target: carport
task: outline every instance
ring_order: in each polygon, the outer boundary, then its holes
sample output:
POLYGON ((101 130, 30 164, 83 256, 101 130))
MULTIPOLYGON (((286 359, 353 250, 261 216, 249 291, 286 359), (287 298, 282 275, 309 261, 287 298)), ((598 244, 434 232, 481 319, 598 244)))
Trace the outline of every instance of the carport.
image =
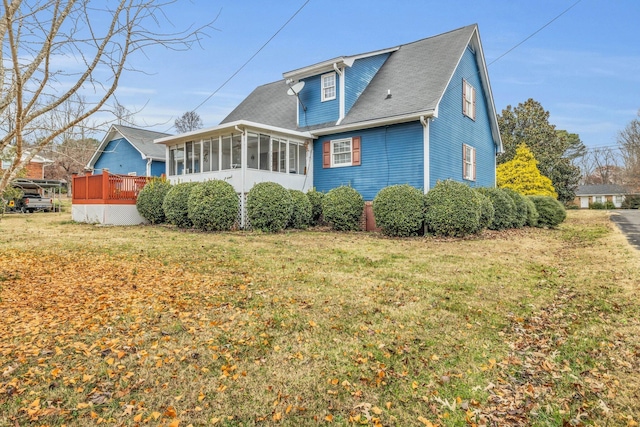
POLYGON ((56 204, 59 212, 61 205, 61 194, 62 188, 67 182, 59 180, 41 179, 18 178, 11 181, 11 186, 21 189, 25 194, 30 193, 37 193, 42 196, 46 196, 52 199, 57 199, 59 203, 53 203, 53 211, 56 211, 56 204))

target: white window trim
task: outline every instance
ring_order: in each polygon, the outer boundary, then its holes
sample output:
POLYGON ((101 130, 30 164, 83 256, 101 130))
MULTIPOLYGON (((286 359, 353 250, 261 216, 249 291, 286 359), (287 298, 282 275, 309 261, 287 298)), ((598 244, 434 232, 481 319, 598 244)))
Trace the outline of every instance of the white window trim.
POLYGON ((321 75, 321 101, 323 102, 332 100, 336 99, 337 93, 337 76, 335 72, 332 72, 321 75), (333 75, 333 86, 325 86, 325 78, 329 77, 333 75), (333 87, 333 96, 331 97, 326 97, 325 94, 325 89, 330 88, 328 87, 333 87))
POLYGON ((466 173, 464 174, 463 179, 469 181, 476 181, 475 175, 476 169, 476 149, 468 144, 463 144, 465 152, 465 157, 463 160, 464 164, 463 168, 466 173), (467 154, 467 149, 470 149, 469 153, 471 156, 471 160, 467 154))
MULTIPOLYGON (((340 167, 347 167, 353 165, 353 138, 341 138, 343 139, 330 140, 330 148, 331 168, 340 167), (350 161, 348 162, 336 164, 334 161, 334 148, 337 143, 345 142, 349 142, 350 149, 349 151, 350 157, 350 161)), ((344 154, 343 152, 339 154, 344 154)))

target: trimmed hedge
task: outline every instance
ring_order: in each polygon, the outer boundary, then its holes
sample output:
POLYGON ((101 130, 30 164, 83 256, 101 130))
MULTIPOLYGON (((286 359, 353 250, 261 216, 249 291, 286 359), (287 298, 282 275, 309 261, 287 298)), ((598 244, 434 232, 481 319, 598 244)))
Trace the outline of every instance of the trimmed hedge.
POLYGON ((168 223, 181 228, 188 228, 194 226, 188 215, 188 199, 192 189, 199 184, 195 182, 186 182, 173 185, 172 187, 167 193, 163 202, 163 210, 168 223))
POLYGON ((141 216, 148 221, 153 224, 163 223, 165 220, 165 214, 163 208, 164 199, 171 187, 171 184, 167 181, 160 178, 156 178, 147 183, 141 190, 136 201, 136 207, 141 216))
POLYGON ((566 216, 566 211, 563 205, 559 201, 552 197, 546 196, 529 196, 534 203, 537 211, 539 215, 537 225, 539 227, 547 227, 554 228, 565 220, 566 216))
POLYGON ((442 236, 453 236, 460 237, 479 232, 480 230, 481 203, 474 190, 464 183, 451 180, 441 181, 424 196, 425 206, 425 226, 429 232, 442 236))
POLYGON ((311 204, 312 212, 310 224, 316 226, 314 225, 319 225, 322 221, 322 202, 324 195, 324 193, 316 191, 314 187, 314 189, 309 190, 306 194, 311 204))
POLYGON ((525 225, 529 227, 536 227, 537 225, 539 215, 537 211, 536 207, 533 201, 528 197, 524 197, 526 208, 527 206, 527 220, 525 225))
POLYGON ((275 232, 283 230, 288 224, 292 214, 293 208, 293 201, 290 192, 281 185, 273 182, 263 182, 255 185, 249 192, 247 198, 247 214, 252 228, 268 232, 275 232))
POLYGON ((480 231, 488 228, 493 221, 495 213, 494 207, 490 199, 481 192, 476 190, 475 193, 479 199, 480 203, 480 219, 479 221, 480 231))
POLYGON ((422 191, 409 185, 405 184, 403 185, 395 185, 386 187, 380 190, 373 200, 373 209, 376 225, 381 228, 383 234, 391 236, 405 237, 418 235, 423 226, 424 220, 424 196, 422 191))
POLYGON ((514 218, 513 217, 512 228, 522 228, 526 224, 528 216, 528 209, 525 201, 525 197, 513 189, 507 188, 500 189, 505 192, 513 201, 515 205, 514 218))
POLYGON ((488 228, 494 230, 501 230, 510 228, 514 222, 515 212, 515 204, 511 198, 502 190, 498 188, 484 187, 477 190, 490 199, 494 208, 494 218, 488 228))
POLYGON ((287 227, 291 228, 302 229, 307 228, 311 222, 312 214, 312 206, 310 201, 306 194, 298 190, 289 190, 292 201, 292 212, 287 227))
POLYGON ((322 198, 322 209, 324 220, 330 224, 333 229, 340 231, 356 231, 361 229, 360 222, 364 208, 364 200, 360 194, 353 188, 345 186, 341 186, 331 190, 322 198))
POLYGON ((188 198, 188 217, 196 228, 207 231, 224 231, 231 230, 236 223, 239 210, 239 199, 232 185, 226 181, 218 180, 213 180, 199 183, 192 188, 188 198))

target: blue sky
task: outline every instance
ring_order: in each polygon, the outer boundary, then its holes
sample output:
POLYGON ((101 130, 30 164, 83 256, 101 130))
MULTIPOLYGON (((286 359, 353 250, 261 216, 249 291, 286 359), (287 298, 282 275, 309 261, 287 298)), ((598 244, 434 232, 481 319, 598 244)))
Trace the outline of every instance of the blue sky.
MULTIPOLYGON (((342 55, 351 55, 407 43, 475 23, 479 26, 497 112, 533 97, 550 113, 550 122, 559 128, 578 134, 589 148, 615 145, 617 133, 636 117, 640 104, 640 45, 637 34, 640 2, 636 0, 580 0, 527 1, 509 0, 452 0, 448 1, 414 0, 377 1, 367 0, 310 0, 295 18, 229 83, 197 110, 206 127, 215 126, 257 86, 281 79, 284 72, 342 55), (514 50, 500 57, 574 4, 572 8, 514 50)), ((129 73, 124 76, 116 93, 120 103, 136 112, 136 125, 173 133, 172 123, 183 113, 197 107, 241 66, 304 4, 306 0, 282 0, 269 2, 253 0, 183 0, 166 12, 176 28, 203 23, 219 15, 209 35, 200 46, 189 51, 177 52, 155 47, 142 56, 131 57, 130 65, 147 73, 129 73)))

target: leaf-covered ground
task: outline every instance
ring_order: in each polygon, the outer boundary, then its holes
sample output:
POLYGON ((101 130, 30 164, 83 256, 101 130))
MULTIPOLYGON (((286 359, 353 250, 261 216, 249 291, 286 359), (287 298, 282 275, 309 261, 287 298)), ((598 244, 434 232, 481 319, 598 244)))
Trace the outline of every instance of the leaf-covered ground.
POLYGON ((638 300, 640 255, 628 245, 603 212, 570 212, 569 219, 559 230, 521 230, 464 240, 413 239, 395 240, 364 233, 343 234, 311 231, 271 235, 256 233, 209 234, 184 232, 165 227, 101 227, 71 223, 64 214, 5 216, 0 225, 0 425, 74 426, 95 425, 160 426, 217 425, 376 425, 577 426, 581 425, 636 426, 640 418, 640 329, 638 300))

